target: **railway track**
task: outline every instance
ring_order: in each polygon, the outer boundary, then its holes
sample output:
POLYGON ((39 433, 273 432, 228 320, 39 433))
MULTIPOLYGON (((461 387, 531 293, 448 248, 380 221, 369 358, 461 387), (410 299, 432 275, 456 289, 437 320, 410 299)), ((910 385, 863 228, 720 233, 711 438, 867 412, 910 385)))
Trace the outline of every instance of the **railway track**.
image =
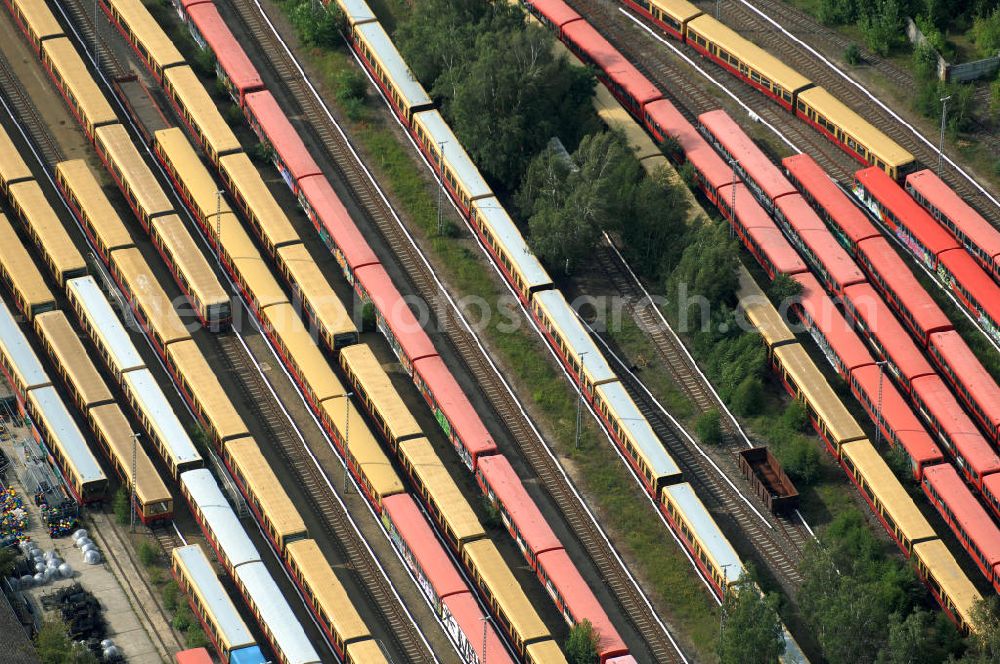
POLYGON ((368 599, 382 614, 397 651, 409 662, 433 661, 431 654, 425 649, 414 624, 405 614, 383 575, 351 523, 342 503, 337 500, 322 474, 303 447, 304 443, 291 434, 286 417, 275 403, 268 387, 254 367, 254 361, 233 335, 217 336, 217 346, 225 363, 234 374, 245 399, 257 406, 258 417, 267 430, 269 442, 278 449, 304 491, 312 511, 319 518, 331 541, 337 543, 340 553, 361 580, 368 599))
MULTIPOLYGON (((678 463, 706 506, 721 523, 728 523, 728 531, 739 533, 790 596, 794 597, 802 579, 798 569, 804 547, 810 536, 803 525, 785 517, 772 515, 761 509, 752 509, 743 496, 757 502, 749 485, 742 477, 736 459, 736 453, 747 446, 733 421, 723 417, 723 437, 722 454, 707 450, 703 453, 665 414, 633 373, 622 366, 619 374, 624 385, 665 446, 678 463), (732 484, 723 478, 723 474, 732 480, 732 484)), ((598 250, 598 261, 617 292, 623 296, 625 311, 633 316, 654 344, 657 355, 668 368, 672 378, 701 413, 714 409, 721 413, 728 412, 693 365, 680 344, 653 310, 654 305, 639 288, 617 255, 607 246, 598 250)))
MULTIPOLYGON (((774 54, 780 53, 783 60, 829 91, 914 155, 922 165, 936 167, 938 160, 936 151, 916 139, 910 130, 891 117, 860 91, 742 2, 724 3, 721 20, 774 54)), ((773 18, 779 16, 782 26, 800 38, 806 36, 813 48, 841 53, 852 42, 834 31, 819 24, 816 19, 780 0, 751 0, 752 4, 773 18)), ((997 223, 1000 210, 950 165, 944 163, 939 176, 989 219, 997 223)), ((903 95, 916 89, 917 84, 912 74, 867 51, 863 53, 864 61, 898 88, 903 95)), ((976 134, 976 140, 984 143, 994 155, 1000 155, 1000 136, 981 127, 976 134)), ((702 1, 701 7, 708 12, 708 5, 702 1)), ((772 104, 761 96, 761 103, 772 104)))
POLYGON ((0 89, 11 109, 18 117, 41 154, 52 165, 65 159, 64 153, 49 133, 44 123, 39 116, 33 102, 25 95, 24 90, 10 66, 5 55, 0 54, 0 89))
POLYGON ((447 299, 429 267, 398 222, 388 204, 377 189, 343 136, 303 80, 299 71, 262 17, 253 0, 232 0, 231 4, 249 32, 270 57, 270 64, 300 108, 302 115, 356 198, 388 243, 418 292, 435 310, 439 324, 472 375, 476 377, 488 400, 551 496, 594 563, 602 578, 621 606, 622 611, 646 643, 652 660, 660 662, 678 662, 685 661, 648 602, 569 482, 473 335, 462 323, 454 308, 447 305, 447 299))
MULTIPOLYGON (((858 163, 803 121, 785 111, 749 85, 737 80, 719 67, 703 59, 692 49, 663 34, 656 28, 628 10, 623 14, 619 0, 566 0, 570 5, 593 25, 669 98, 696 124, 696 115, 720 108, 727 99, 726 95, 714 95, 705 90, 706 81, 690 71, 663 41, 677 49, 719 82, 740 102, 762 120, 776 127, 800 150, 808 151, 824 169, 842 179, 849 178, 858 167, 858 163), (637 25, 630 16, 651 30, 645 30, 637 25)), ((747 126, 747 112, 734 112, 734 118, 747 126)), ((777 157, 768 144, 763 147, 777 157)))

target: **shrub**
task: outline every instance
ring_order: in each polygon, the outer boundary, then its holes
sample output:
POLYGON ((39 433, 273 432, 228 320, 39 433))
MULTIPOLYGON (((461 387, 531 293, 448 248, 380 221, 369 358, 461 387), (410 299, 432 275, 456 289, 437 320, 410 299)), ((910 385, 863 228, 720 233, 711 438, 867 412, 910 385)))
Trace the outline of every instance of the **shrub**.
POLYGON ((852 42, 844 51, 844 60, 850 65, 855 66, 860 64, 862 60, 861 52, 857 44, 852 42))
POLYGON ((747 417, 755 415, 760 412, 762 405, 762 401, 763 385, 761 379, 755 375, 750 375, 743 379, 736 388, 731 398, 731 406, 739 415, 747 417))
POLYGON ((237 104, 229 104, 224 112, 224 117, 227 123, 231 126, 238 126, 242 124, 244 117, 242 109, 237 104))
POLYGON ((118 524, 123 526, 129 524, 131 511, 130 506, 130 494, 125 486, 119 488, 114 497, 113 502, 113 508, 116 520, 118 524))
POLYGON ((176 582, 171 580, 166 583, 161 592, 164 606, 168 611, 172 612, 176 611, 179 605, 179 588, 176 582))
POLYGON ((706 444, 719 445, 722 443, 722 434, 721 419, 718 410, 712 409, 699 416, 695 423, 695 431, 699 439, 706 444))
POLYGON ((158 562, 160 553, 158 547, 151 540, 145 539, 140 542, 138 549, 138 556, 141 563, 148 568, 153 566, 158 562))
POLYGON ((187 604, 185 603, 180 605, 172 620, 172 624, 174 628, 181 632, 185 632, 190 628, 193 623, 193 615, 187 604))

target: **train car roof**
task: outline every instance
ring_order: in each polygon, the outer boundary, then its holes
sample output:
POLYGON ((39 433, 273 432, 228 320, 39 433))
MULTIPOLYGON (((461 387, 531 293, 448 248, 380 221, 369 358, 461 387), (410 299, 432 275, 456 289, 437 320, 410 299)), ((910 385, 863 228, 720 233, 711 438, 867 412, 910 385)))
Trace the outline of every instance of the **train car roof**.
POLYGON ((46 284, 41 273, 18 236, 6 215, 0 212, 0 263, 13 285, 13 290, 26 300, 28 308, 49 304, 48 308, 52 309, 56 306, 53 293, 46 284))
POLYGON ((13 4, 36 37, 43 40, 47 37, 65 34, 54 15, 44 2, 38 2, 38 0, 13 0, 13 4))
POLYGON ((641 107, 645 104, 663 97, 662 92, 612 45, 587 21, 575 21, 564 25, 563 32, 575 49, 581 49, 594 64, 641 107))
POLYGON ((139 368, 145 367, 145 363, 109 302, 93 277, 88 276, 71 279, 67 283, 67 287, 74 296, 86 315, 88 325, 103 342, 104 347, 110 358, 115 372, 126 372, 139 368))
POLYGON ((157 435, 172 456, 174 466, 197 461, 202 458, 151 372, 144 368, 128 372, 123 375, 126 389, 139 404, 157 435))
POLYGON ((775 206, 785 218, 787 224, 797 232, 819 230, 826 230, 826 225, 817 215, 812 208, 800 194, 792 193, 778 198, 775 202, 775 206))
POLYGON ((208 364, 205 357, 192 338, 169 345, 167 352, 169 361, 176 366, 184 378, 186 390, 193 394, 200 403, 202 412, 223 439, 249 434, 247 426, 217 378, 215 372, 208 364))
POLYGON ((247 206, 256 217, 262 233, 270 245, 275 247, 296 242, 301 239, 284 210, 272 195, 257 169, 246 153, 241 152, 221 157, 220 163, 235 189, 239 191, 247 206))
POLYGON ((179 104, 186 112, 192 124, 197 127, 202 138, 216 154, 240 150, 241 144, 216 107, 215 103, 190 67, 186 64, 168 69, 164 72, 164 78, 169 84, 173 95, 177 97, 179 104))
POLYGON ((269 664, 270 660, 264 656, 259 645, 255 645, 230 652, 229 664, 269 664))
POLYGON ((125 128, 119 124, 101 126, 95 130, 98 141, 108 154, 109 161, 113 161, 120 172, 120 176, 127 184, 132 196, 136 199, 138 207, 150 215, 174 210, 173 205, 132 142, 125 128))
POLYGON ((939 256, 940 262, 960 284, 963 289, 970 293, 977 303, 992 319, 995 323, 1000 322, 1000 287, 986 271, 961 247, 944 253, 939 256))
POLYGON ((982 435, 941 378, 934 374, 915 379, 910 387, 939 429, 945 433, 959 453, 978 476, 982 477, 991 472, 1000 471, 1000 458, 992 446, 982 435))
POLYGON ((494 543, 487 538, 464 545, 464 555, 493 596, 493 603, 498 605, 514 631, 525 642, 550 636, 549 632, 525 594, 521 585, 514 576, 510 568, 501 556, 494 543))
POLYGON ((344 401, 345 397, 326 399, 320 406, 324 416, 340 434, 343 440, 345 432, 349 434, 348 448, 352 456, 376 494, 380 497, 394 494, 404 490, 401 480, 387 455, 370 428, 366 425, 360 412, 350 400, 344 401))
POLYGON ((246 105, 256 124, 267 137, 271 148, 275 151, 294 182, 302 178, 321 173, 322 171, 309 152, 298 132, 293 126, 282 108, 268 89, 246 95, 246 105))
POLYGON ((214 664, 214 661, 206 648, 195 648, 177 652, 174 656, 176 659, 176 664, 214 664))
POLYGON ((464 391, 455 379, 454 375, 440 356, 435 355, 416 361, 415 369, 434 398, 440 409, 449 421, 453 433, 457 435, 473 457, 477 458, 482 454, 496 450, 496 443, 464 391))
POLYGON ((704 113, 698 116, 698 121, 715 139, 737 163, 737 167, 743 170, 751 181, 756 183, 767 199, 773 201, 780 196, 795 192, 794 188, 781 171, 765 154, 726 111, 720 109, 704 113))
POLYGON ((68 377, 69 382, 79 391, 81 400, 88 405, 103 402, 111 402, 113 398, 108 386, 97 370, 87 351, 62 311, 52 311, 36 315, 35 324, 43 333, 57 356, 57 362, 68 377))
MULTIPOLYGON (((902 147, 824 88, 817 86, 799 93, 798 98, 832 123, 870 153, 889 166, 897 169, 914 161, 913 155, 902 147)), ((844 141, 847 137, 839 139, 844 141)))
POLYGON ((766 78, 780 85, 786 90, 793 93, 811 84, 810 80, 770 53, 736 32, 710 15, 703 14, 689 21, 689 27, 746 63, 752 63, 753 68, 766 78))
POLYGON ((297 285, 297 291, 308 299, 313 316, 334 335, 349 332, 356 334, 357 330, 350 313, 335 292, 320 267, 313 259, 305 245, 300 242, 280 247, 277 251, 280 262, 283 263, 297 285))
POLYGON ((34 176, 30 169, 21 157, 18 149, 5 129, 0 128, 0 181, 7 184, 13 180, 24 179, 32 179, 34 176))
POLYGON ((540 554, 538 562, 539 566, 543 568, 549 584, 553 586, 565 605, 572 608, 572 619, 577 623, 587 619, 598 633, 598 652, 604 654, 611 652, 624 653, 628 652, 628 648, 618 633, 603 607, 591 589, 580 574, 575 564, 564 549, 561 548, 540 554))
POLYGON ((774 352, 780 363, 791 376, 798 389, 802 392, 812 409, 825 424, 828 436, 833 443, 854 440, 864 437, 864 432, 858 422, 850 412, 803 347, 799 343, 776 347, 774 352))
POLYGON ((934 334, 931 339, 931 346, 951 369, 956 378, 983 408, 986 420, 995 424, 1000 424, 1000 390, 996 381, 957 331, 951 330, 934 334))
POLYGON ((356 278, 361 284, 376 308, 385 319, 395 339, 395 343, 399 345, 410 362, 437 354, 433 344, 409 306, 396 287, 381 264, 367 265, 356 272, 356 278))
POLYGON ((41 239, 44 246, 44 252, 50 255, 58 270, 65 272, 76 270, 86 271, 86 264, 83 257, 73 242, 55 211, 45 196, 37 181, 24 181, 9 186, 11 200, 23 210, 27 225, 33 229, 34 235, 41 239))
POLYGON ((307 533, 306 527, 299 512, 285 491, 270 465, 264 457, 256 441, 250 435, 224 442, 225 451, 235 462, 236 470, 256 498, 258 506, 271 522, 276 533, 282 537, 307 533))
POLYGON ((373 21, 361 24, 355 22, 354 29, 359 39, 365 42, 373 57, 390 80, 390 84, 401 96, 401 105, 407 110, 417 107, 423 107, 432 105, 432 100, 412 72, 379 22, 373 21))
POLYGON ((920 328, 929 333, 939 330, 952 329, 952 324, 945 314, 923 287, 886 238, 880 236, 864 240, 858 248, 878 274, 888 287, 910 312, 920 328))
POLYGON ((422 575, 430 584, 437 600, 455 594, 468 592, 469 588, 451 558, 447 555, 438 538, 412 496, 403 492, 383 499, 383 508, 388 515, 393 527, 406 544, 412 558, 422 575))
POLYGON ((287 554, 298 570, 306 585, 311 589, 316 601, 322 608, 334 631, 343 642, 364 638, 371 636, 369 629, 357 611, 347 591, 336 576, 315 540, 305 539, 287 544, 287 554))
POLYGON ((27 338, 21 330, 5 303, 0 302, 0 343, 11 364, 13 364, 24 383, 27 390, 37 387, 50 384, 50 380, 38 357, 28 342, 27 338))
POLYGON ((443 160, 452 171, 463 189, 468 193, 470 200, 493 195, 492 190, 485 180, 477 167, 438 110, 434 109, 415 114, 414 121, 418 131, 426 135, 426 140, 443 152, 443 160))
POLYGON ((610 412, 612 417, 617 420, 617 426, 637 449, 654 475, 654 479, 680 476, 681 470, 667 451, 663 443, 654 432, 648 421, 636 405, 621 383, 617 381, 596 386, 595 390, 610 412))
POLYGON ((161 151, 165 153, 186 190, 187 197, 198 209, 206 224, 210 224, 219 215, 233 212, 227 197, 219 195, 219 188, 181 127, 171 127, 154 132, 154 138, 161 151))
POLYGON ((190 582, 198 589, 201 603, 211 616, 219 631, 219 638, 226 646, 235 650, 247 646, 255 645, 256 641, 246 624, 241 617, 225 589, 222 585, 216 572, 200 545, 194 544, 173 549, 171 556, 182 565, 190 582))
POLYGON ((418 478, 425 491, 431 498, 437 507, 438 511, 451 530, 455 541, 461 543, 484 535, 485 531, 469 502, 446 469, 437 453, 426 438, 418 438, 400 443, 401 454, 418 478))
POLYGON ((367 344, 359 343, 340 349, 341 362, 348 365, 349 369, 367 396, 367 400, 373 403, 378 412, 378 418, 390 431, 393 438, 397 440, 404 437, 422 435, 422 429, 410 410, 394 387, 390 378, 367 344))
POLYGON ((94 173, 83 158, 59 163, 55 168, 72 192, 77 204, 88 218, 91 225, 108 251, 120 248, 134 246, 134 242, 128 229, 104 192, 94 173))
POLYGON ((213 3, 204 3, 194 6, 188 6, 187 12, 191 20, 235 88, 242 93, 263 87, 263 83, 258 71, 247 55, 241 44, 235 37, 213 3))
POLYGON ((364 266, 379 263, 379 260, 368 242, 363 236, 325 176, 319 175, 300 181, 300 200, 304 198, 315 217, 315 223, 319 224, 321 236, 327 235, 340 251, 351 273, 364 266))
POLYGON ((810 155, 802 153, 784 158, 782 163, 786 170, 808 194, 809 198, 815 202, 844 234, 852 245, 867 238, 881 236, 880 232, 867 217, 854 203, 851 198, 836 185, 810 155))
POLYGON ((947 506, 951 520, 955 521, 981 554, 987 567, 992 567, 1000 563, 1000 531, 992 518, 972 493, 954 466, 950 464, 942 464, 924 469, 924 481, 930 485, 936 494, 947 506))
POLYGON ((567 23, 582 18, 579 14, 565 3, 563 0, 528 0, 525 4, 534 8, 537 13, 543 16, 554 27, 558 29, 567 23))
MULTIPOLYGON (((130 475, 132 459, 133 430, 131 425, 124 415, 119 405, 111 403, 91 408, 88 412, 88 416, 102 431, 125 469, 125 473, 130 475)), ((172 500, 173 496, 163 481, 148 455, 143 452, 135 454, 136 482, 136 491, 140 502, 147 504, 172 500)))
POLYGON ((744 312, 748 320, 758 331, 769 348, 775 345, 795 340, 795 336, 791 331, 787 322, 777 310, 754 279, 746 269, 741 267, 739 274, 739 305, 744 312))
POLYGON ((702 544, 702 548, 722 573, 727 584, 738 580, 743 570, 742 562, 712 516, 695 493, 690 484, 684 483, 669 485, 663 488, 663 493, 667 493, 683 515, 682 517, 693 531, 694 535, 702 544))
POLYGON ((105 480, 107 479, 90 449, 80 429, 71 415, 62 399, 52 385, 32 389, 28 394, 28 398, 34 405, 36 411, 44 422, 47 429, 59 442, 47 441, 50 446, 60 448, 62 453, 68 460, 79 476, 81 483, 105 480))
POLYGON ((42 51, 50 61, 62 80, 62 84, 70 89, 72 96, 91 126, 108 122, 118 121, 117 115, 89 72, 87 66, 70 40, 66 36, 47 40, 42 43, 42 51))
POLYGON ((376 639, 372 638, 363 641, 351 643, 346 646, 346 650, 348 661, 355 662, 365 662, 365 664, 391 664, 376 639))
POLYGON ((856 182, 865 188, 871 196, 877 199, 885 209, 889 210, 896 219, 895 224, 902 223, 909 234, 933 255, 937 256, 947 250, 958 247, 957 240, 946 230, 942 227, 886 173, 878 167, 870 167, 858 171, 855 175, 856 182))
POLYGON ((857 283, 866 282, 866 277, 858 265, 834 239, 830 232, 825 228, 820 229, 804 230, 797 233, 802 242, 821 264, 822 268, 835 283, 836 288, 841 289, 857 283))
POLYGON ((312 335, 306 328, 291 305, 286 302, 267 307, 263 312, 266 322, 273 329, 300 372, 302 380, 307 383, 317 404, 327 399, 345 395, 347 391, 341 382, 332 371, 312 335))
POLYGON ((878 344, 891 361, 890 366, 899 371, 904 379, 908 382, 919 376, 934 374, 934 370, 919 347, 912 341, 907 332, 871 284, 866 282, 850 286, 845 292, 845 297, 864 322, 870 333, 876 336, 878 344))
POLYGON ((179 217, 172 214, 154 218, 151 223, 162 241, 169 249, 171 255, 178 268, 188 278, 189 286, 206 307, 220 303, 228 302, 230 298, 227 292, 216 277, 211 265, 202 253, 179 217))
POLYGON ((755 244, 763 251, 777 274, 783 274, 794 275, 805 272, 808 268, 801 258, 777 227, 770 228, 759 226, 748 228, 747 233, 755 244))
POLYGON ((914 550, 923 562, 926 570, 951 600, 954 608, 964 623, 975 629, 975 610, 982 597, 946 546, 939 538, 915 544, 914 550))
POLYGON ((777 229, 777 225, 768 213, 756 200, 747 185, 741 182, 736 182, 733 184, 721 186, 718 190, 718 197, 728 207, 732 207, 735 199, 735 204, 737 221, 744 227, 748 229, 777 229))
POLYGON ((682 23, 695 17, 701 15, 703 11, 691 3, 684 0, 652 0, 650 4, 660 10, 678 20, 682 23))
POLYGON ((906 185, 915 191, 949 219, 981 249, 986 256, 996 261, 1000 255, 1000 234, 994 226, 984 218, 930 169, 925 169, 906 176, 906 185))
POLYGON ((704 177, 712 191, 716 191, 721 187, 734 182, 733 168, 727 165, 705 139, 671 102, 665 99, 660 99, 646 104, 644 111, 647 121, 657 127, 664 133, 676 140, 688 162, 704 177))
MULTIPOLYGON (((482 635, 484 634, 483 624, 489 617, 480 606, 473 595, 467 592, 446 596, 442 602, 464 634, 480 637, 469 640, 476 654, 481 656, 483 645, 482 635)), ((514 664, 515 660, 511 659, 507 649, 495 629, 495 624, 491 624, 486 627, 485 634, 485 650, 487 658, 477 658, 478 661, 487 661, 491 664, 514 664)), ((537 660, 547 662, 551 660, 537 660)))
POLYGON ((495 196, 472 201, 472 207, 483 219, 493 237, 500 246, 502 251, 513 264, 513 268, 524 282, 524 289, 528 291, 552 284, 552 279, 528 245, 519 229, 503 206, 495 196))
POLYGON ((182 473, 180 479, 181 483, 190 499, 202 513, 205 528, 213 534, 219 548, 228 559, 228 564, 234 567, 260 561, 260 556, 219 486, 213 474, 204 467, 182 473))
POLYGON ((845 443, 841 448, 841 454, 850 461, 860 474, 867 485, 867 490, 875 495, 889 519, 911 543, 921 540, 936 538, 936 532, 923 515, 899 480, 868 439, 845 443))
POLYGON ((185 61, 171 40, 155 20, 141 0, 107 0, 107 4, 111 6, 124 20, 133 34, 138 35, 151 60, 160 68, 185 61))
POLYGON ((582 360, 585 370, 591 377, 595 384, 617 378, 604 356, 580 321, 560 290, 548 290, 535 293, 533 299, 544 311, 573 354, 578 358, 584 353, 582 360))
POLYGON ((351 27, 360 23, 366 23, 378 19, 365 0, 338 0, 338 6, 348 20, 351 27))
POLYGON ((556 664, 560 664, 567 661, 565 656, 560 647, 552 638, 531 644, 526 647, 526 651, 531 662, 542 662, 556 664))
POLYGON ((825 339, 825 343, 836 356, 847 372, 858 367, 875 364, 872 354, 847 320, 836 307, 834 303, 811 274, 803 274, 792 277, 803 286, 799 304, 813 325, 825 339))
POLYGON ((504 454, 486 456, 479 460, 478 471, 485 479, 488 489, 504 507, 503 511, 510 515, 519 534, 532 554, 537 555, 542 552, 563 547, 534 500, 528 493, 522 481, 504 454))
POLYGON ((880 381, 879 368, 872 364, 854 370, 851 375, 851 382, 865 395, 873 411, 877 408, 878 396, 881 382, 882 402, 882 419, 895 434, 911 458, 917 463, 921 465, 942 461, 944 456, 940 448, 892 382, 883 376, 880 381))
POLYGON ((116 251, 112 258, 113 267, 120 273, 132 295, 141 305, 148 323, 158 334, 164 347, 172 342, 190 338, 190 334, 174 308, 173 304, 151 271, 147 262, 138 249, 133 247, 116 251))
POLYGON ((236 577, 245 594, 250 598, 260 618, 280 650, 279 657, 289 664, 318 664, 320 659, 291 608, 263 563, 258 561, 236 567, 236 577))

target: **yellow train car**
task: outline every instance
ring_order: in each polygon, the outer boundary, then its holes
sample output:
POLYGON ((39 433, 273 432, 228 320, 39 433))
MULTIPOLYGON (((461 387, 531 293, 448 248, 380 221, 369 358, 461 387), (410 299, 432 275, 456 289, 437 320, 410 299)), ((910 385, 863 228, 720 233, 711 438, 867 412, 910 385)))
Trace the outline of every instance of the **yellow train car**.
POLYGON ((197 246, 187 228, 176 214, 159 216, 152 220, 152 239, 158 251, 163 257, 173 276, 189 300, 201 324, 211 331, 221 331, 231 322, 232 314, 231 298, 217 277, 210 263, 197 246))
POLYGON ((0 184, 5 195, 9 195, 9 189, 11 185, 19 182, 30 181, 34 179, 32 172, 21 157, 20 152, 5 129, 0 126, 0 184))
POLYGON ((185 65, 170 68, 165 72, 163 80, 166 93, 178 107, 183 118, 204 149, 208 158, 214 164, 218 164, 219 157, 242 150, 239 141, 216 107, 215 103, 190 67, 185 65))
POLYGON ((918 543, 914 547, 913 558, 916 562, 918 572, 925 580, 943 608, 948 613, 964 632, 977 632, 975 613, 976 606, 982 601, 982 597, 946 546, 940 539, 918 543))
POLYGON ((87 274, 86 263, 53 209, 46 199, 39 185, 34 181, 26 181, 11 185, 9 189, 11 205, 25 223, 25 227, 32 240, 40 249, 50 272, 59 286, 63 286, 66 280, 87 274))
POLYGON ((500 624, 500 630, 511 635, 512 644, 517 652, 523 656, 527 647, 533 643, 551 640, 551 634, 528 599, 519 583, 493 543, 488 538, 464 543, 461 550, 461 555, 477 586, 483 590, 483 598, 491 607, 500 624))
POLYGON ((346 649, 346 660, 347 664, 390 664, 390 662, 381 648, 374 639, 370 639, 363 641, 349 644, 346 649))
POLYGON ((686 548, 693 553, 696 565, 712 583, 717 596, 722 597, 727 587, 739 578, 743 570, 742 562, 730 543, 694 491, 688 482, 663 487, 660 498, 663 511, 672 525, 674 531, 686 541, 686 548))
POLYGON ((33 49, 37 55, 41 53, 42 43, 47 40, 64 35, 64 31, 51 11, 44 2, 38 2, 38 0, 8 0, 8 4, 15 18, 31 42, 33 49))
POLYGON ((225 442, 222 455, 227 466, 247 498, 249 504, 278 550, 282 552, 287 544, 308 538, 308 532, 300 514, 285 491, 253 438, 247 436, 225 442))
POLYGON ((754 279, 745 269, 741 267, 739 275, 739 304, 749 323, 754 326, 761 335, 770 354, 778 346, 797 341, 786 322, 767 298, 754 279))
POLYGON ((582 385, 583 390, 589 397, 599 385, 616 381, 618 377, 611 369, 604 355, 596 345, 561 291, 554 289, 537 292, 533 295, 531 303, 532 312, 541 325, 543 332, 559 350, 566 364, 582 385))
POLYGON ((401 479, 381 446, 350 399, 345 396, 339 398, 327 399, 320 406, 320 417, 326 429, 341 447, 363 489, 377 506, 381 507, 383 498, 402 492, 404 488, 401 479))
POLYGON ((276 259, 278 269, 291 288, 293 297, 292 301, 301 306, 303 312, 319 334, 321 343, 333 352, 358 342, 358 331, 350 314, 333 289, 309 252, 303 244, 299 243, 282 247, 277 250, 276 259))
POLYGON ((371 640, 371 632, 353 605, 351 597, 334 573, 315 540, 305 539, 287 545, 284 556, 293 578, 301 590, 320 625, 342 657, 346 656, 349 645, 371 640))
POLYGON ((413 127, 416 138, 429 157, 432 165, 441 170, 445 184, 457 198, 464 212, 468 214, 472 202, 478 199, 493 196, 493 192, 480 173, 478 169, 437 109, 415 113, 413 120, 413 127))
POLYGON ((629 0, 629 4, 638 8, 643 13, 664 26, 676 37, 682 37, 686 26, 689 21, 699 16, 704 12, 686 0, 649 0, 645 3, 641 0, 629 0))
POLYGON ((339 360, 354 392, 365 405, 378 429, 389 443, 393 453, 397 450, 401 441, 424 436, 422 429, 404 402, 368 345, 358 344, 341 350, 339 360))
POLYGON ((234 215, 224 216, 220 225, 221 240, 218 244, 220 255, 229 272, 244 293, 253 310, 261 315, 264 310, 276 304, 289 303, 288 298, 259 251, 254 245, 250 237, 234 215))
POLYGON ((154 149, 180 189, 183 196, 203 225, 207 227, 215 227, 217 219, 223 215, 232 214, 232 210, 223 194, 216 185, 213 177, 205 166, 182 130, 175 127, 154 132, 154 149))
POLYGON ((100 405, 114 403, 114 398, 105 381, 98 372, 82 342, 62 311, 50 311, 36 317, 34 323, 35 329, 43 345, 69 389, 74 401, 82 413, 100 405))
POLYGON ((98 128, 95 132, 97 151, 108 167, 123 193, 148 233, 151 219, 160 215, 174 212, 173 205, 147 165, 142 158, 122 125, 116 124, 98 128))
POLYGON ((811 81, 773 55, 746 39, 730 28, 709 15, 703 14, 687 22, 685 38, 688 43, 694 48, 736 75, 744 78, 752 85, 774 99, 786 109, 793 109, 794 95, 812 85, 811 81))
POLYGON ((233 195, 235 203, 251 224, 269 255, 274 256, 276 250, 284 246, 299 243, 301 239, 288 217, 267 188, 256 167, 245 153, 236 153, 220 158, 220 173, 226 186, 233 195))
POLYGON ((305 327, 290 304, 286 303, 271 305, 263 311, 262 322, 271 335, 300 385, 313 405, 318 408, 323 401, 336 397, 344 396, 347 392, 343 385, 333 372, 312 336, 305 327))
POLYGON ((83 126, 88 136, 92 136, 97 127, 118 122, 117 115, 89 72, 86 65, 69 39, 64 36, 46 40, 42 45, 42 61, 49 71, 71 109, 83 126))
POLYGON ((0 213, 0 274, 12 293, 16 306, 30 321, 39 314, 57 308, 53 294, 47 286, 42 275, 31 258, 6 215, 0 213))
POLYGON ((457 486, 428 440, 424 437, 401 442, 399 446, 401 461, 413 481, 415 489, 430 507, 429 511, 453 547, 459 549, 469 542, 485 537, 485 531, 465 496, 457 486))
POLYGON ((167 349, 166 359, 168 368, 175 377, 181 390, 196 416, 203 425, 211 441, 220 449, 226 441, 250 435, 247 426, 194 340, 190 339, 170 344, 167 349))
POLYGON ((134 432, 118 405, 108 404, 92 408, 87 412, 87 417, 99 445, 128 488, 134 483, 136 496, 135 507, 141 521, 148 525, 157 521, 171 518, 173 514, 173 497, 143 447, 133 438, 134 432))
POLYGON ((104 0, 101 5, 111 17, 139 55, 151 68, 158 79, 162 79, 165 69, 184 63, 184 59, 171 40, 158 25, 141 0, 104 0))
POLYGON ((899 179, 915 166, 914 156, 822 87, 814 87, 799 93, 796 102, 796 112, 829 138, 847 148, 853 157, 866 164, 879 167, 895 179, 899 179))
POLYGON ((525 650, 525 662, 528 664, 563 664, 567 662, 565 655, 554 640, 548 639, 528 645, 525 650))
POLYGON ((401 114, 407 124, 413 123, 415 114, 433 106, 433 102, 397 50, 391 39, 378 21, 352 22, 350 35, 364 56, 363 61, 382 90, 401 114))
POLYGON ((118 250, 114 253, 110 271, 126 297, 132 304, 142 324, 152 336, 158 350, 163 356, 169 344, 190 338, 190 333, 180 318, 171 301, 152 273, 146 260, 136 248, 118 250))
POLYGON ((110 261, 111 251, 135 246, 130 233, 119 215, 110 202, 90 168, 82 158, 60 162, 56 167, 56 181, 85 230, 87 234, 105 261, 110 261))

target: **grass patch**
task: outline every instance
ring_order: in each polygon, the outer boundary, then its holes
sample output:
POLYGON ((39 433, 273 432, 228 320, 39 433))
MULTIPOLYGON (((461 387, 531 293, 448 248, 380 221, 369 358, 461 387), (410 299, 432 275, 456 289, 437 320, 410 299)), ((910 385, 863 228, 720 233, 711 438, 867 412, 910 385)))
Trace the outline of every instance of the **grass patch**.
POLYGON ((198 619, 193 613, 185 597, 172 577, 170 571, 169 554, 164 552, 157 542, 148 536, 132 536, 132 543, 140 560, 147 571, 152 589, 160 595, 162 604, 168 615, 168 619, 176 630, 182 633, 187 648, 206 647, 210 645, 210 641, 202 628, 198 619))

